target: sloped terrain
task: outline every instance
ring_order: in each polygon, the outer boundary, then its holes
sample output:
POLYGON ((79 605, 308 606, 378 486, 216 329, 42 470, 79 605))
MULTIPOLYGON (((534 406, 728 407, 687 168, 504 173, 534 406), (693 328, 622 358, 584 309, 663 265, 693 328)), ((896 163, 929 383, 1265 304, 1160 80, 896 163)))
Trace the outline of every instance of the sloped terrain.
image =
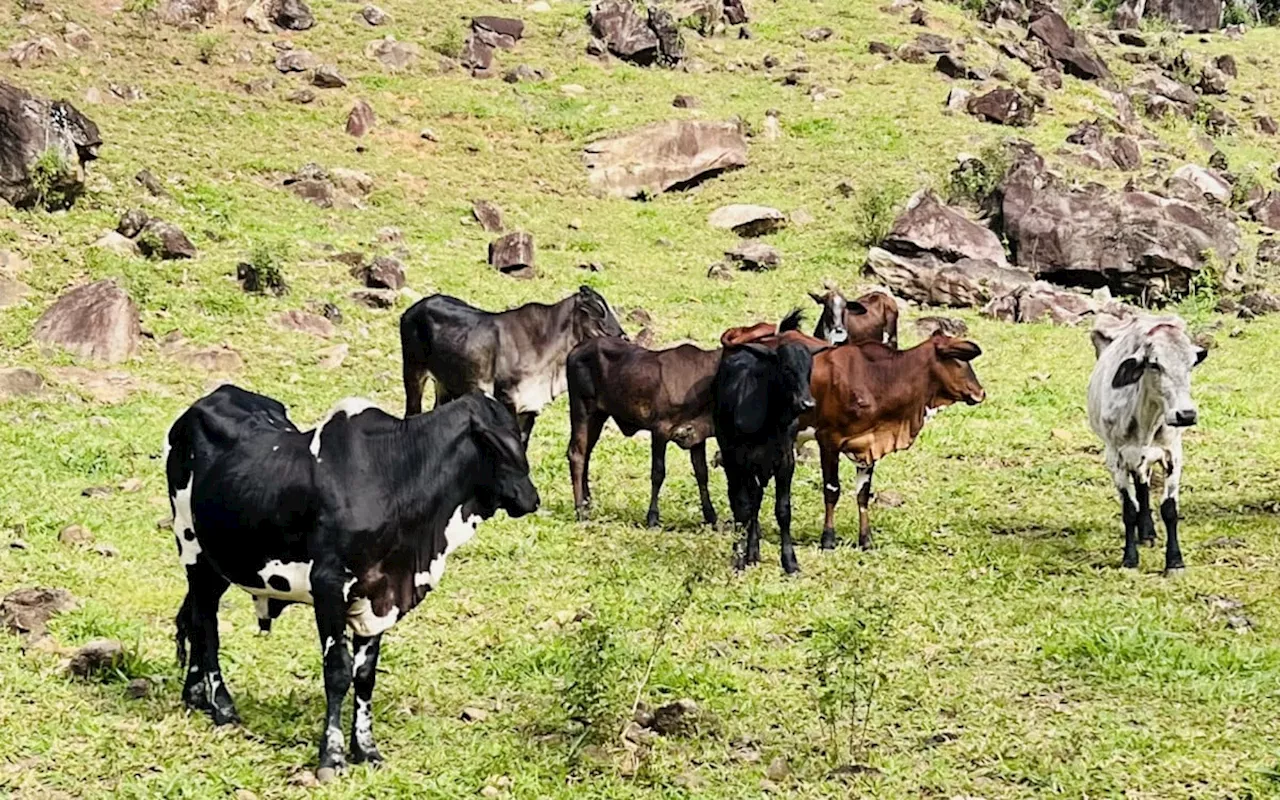
MULTIPOLYGON (((1274 87, 1279 31, 1182 35, 1149 21, 1134 48, 1087 10, 1066 14, 1112 75, 1091 81, 1065 71, 1060 90, 998 47, 1023 36, 947 3, 882 9, 874 0, 755 0, 748 23, 705 38, 686 28, 682 64, 642 66, 592 56, 586 4, 383 0, 384 23, 370 26, 358 2, 311 0, 312 28, 258 32, 235 12, 180 26, 160 19, 182 3, 46 0, 8 5, 0 16, 0 48, 0 79, 47 100, 65 99, 96 124, 102 143, 69 210, 18 210, 0 200, 0 299, 0 368, 6 369, 0 403, 0 595, 22 587, 68 588, 79 604, 51 618, 46 643, 0 635, 0 788, 18 797, 226 797, 240 788, 262 797, 474 796, 553 797, 806 797, 1275 796, 1279 664, 1276 514, 1280 324, 1214 312, 1227 294, 1271 286, 1268 235, 1249 208, 1276 184, 1277 142, 1254 117, 1280 114, 1274 87), (596 453, 596 520, 573 524, 564 400, 540 419, 529 452, 544 511, 520 521, 495 520, 452 559, 441 589, 386 638, 375 708, 383 769, 356 768, 332 786, 309 786, 324 699, 311 613, 295 607, 261 638, 247 596, 230 592, 223 606, 223 666, 245 724, 225 730, 181 711, 171 623, 186 585, 168 532, 160 439, 175 415, 223 379, 278 398, 304 426, 350 394, 402 409, 396 316, 416 297, 446 291, 487 309, 562 298, 584 282, 603 292, 633 335, 646 325, 654 343, 714 342, 725 327, 780 316, 828 279, 854 290, 865 262, 916 189, 931 188, 974 214, 991 182, 951 178, 962 152, 999 167, 1009 135, 1027 140, 1067 185, 1168 191, 1167 179, 1187 163, 1232 173, 1224 204, 1189 198, 1240 229, 1238 256, 1196 254, 1202 268, 1175 307, 1217 345, 1195 379, 1202 424, 1189 434, 1183 484, 1185 577, 1166 581, 1151 550, 1137 576, 1120 572, 1120 514, 1082 407, 1093 354, 1084 328, 1000 323, 971 310, 910 309, 902 342, 919 340, 912 321, 924 314, 956 314, 985 351, 975 364, 990 399, 937 417, 913 448, 877 469, 876 551, 818 552, 822 487, 816 462, 798 468, 794 515, 802 575, 783 578, 770 519, 763 566, 737 576, 727 568, 732 532, 701 527, 694 480, 673 449, 662 501, 665 530, 644 531, 649 447, 609 430, 596 453), (600 138, 668 120, 739 121, 747 136, 747 165, 647 199, 602 196, 590 184, 582 150, 600 138), (128 296, 112 365, 38 340, 39 320, 69 290, 108 279, 128 296), (778 249, 781 265, 765 272, 707 271, 740 241, 707 217, 730 202, 768 205, 790 216, 786 227, 759 240, 778 249), (1145 100, 1128 119, 1113 97, 1154 72, 1201 83, 1205 65, 1227 53, 1238 67, 1224 95, 1192 91, 1192 112, 1149 119, 1145 100), (492 239, 472 211, 477 199, 500 207, 504 231, 533 235, 536 274, 519 280, 485 263, 492 239), (1035 108, 1029 126, 997 125, 944 103, 956 86, 977 95, 1012 87, 1035 108), (637 701, 654 708, 684 697, 707 714, 681 736, 623 731, 637 701), (491 53, 490 78, 470 74, 472 17, 521 18, 521 40, 491 53), (408 282, 401 291, 361 298, 348 253, 397 258, 408 282), (68 677, 61 662, 74 648, 103 637, 121 640, 127 657, 92 680, 68 677), (1130 136, 1142 161, 1127 171, 1066 139, 1095 118, 1104 137, 1130 136), (948 78, 909 47, 923 33, 948 38, 955 58, 987 79, 948 78), (306 50, 347 81, 279 71, 306 50), (242 289, 245 262, 266 291, 242 289)), ((857 517, 847 492, 838 523, 847 532, 857 517)), ((726 512, 723 476, 714 473, 713 499, 726 512)))

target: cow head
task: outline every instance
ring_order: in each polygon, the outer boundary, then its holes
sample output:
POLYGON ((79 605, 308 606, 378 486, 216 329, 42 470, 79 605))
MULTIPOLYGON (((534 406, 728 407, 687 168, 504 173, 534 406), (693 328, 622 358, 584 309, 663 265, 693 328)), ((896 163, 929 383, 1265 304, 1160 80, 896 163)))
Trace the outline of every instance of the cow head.
POLYGON ((482 455, 482 475, 478 476, 477 498, 490 513, 500 508, 513 517, 519 517, 536 511, 540 504, 540 497, 530 478, 530 470, 516 418, 503 406, 492 398, 477 394, 480 409, 472 416, 471 432, 482 455))
POLYGON ((625 333, 607 302, 598 292, 587 286, 581 286, 575 298, 573 323, 574 335, 579 342, 593 338, 610 337, 627 338, 625 333))
POLYGON ((846 326, 846 315, 861 316, 867 314, 867 308, 857 301, 848 301, 834 284, 826 284, 826 294, 810 292, 808 296, 823 309, 814 335, 833 345, 842 344, 849 340, 849 332, 846 326))
POLYGON ((946 403, 963 402, 969 405, 980 404, 985 398, 985 392, 970 363, 982 353, 980 347, 975 342, 935 334, 930 340, 936 352, 933 369, 940 386, 938 398, 946 403))
POLYGON ((1142 383, 1145 388, 1160 398, 1164 409, 1166 426, 1185 427, 1197 424, 1198 412, 1190 394, 1191 371, 1207 357, 1207 350, 1196 345, 1190 340, 1183 326, 1171 321, 1162 321, 1146 330, 1138 340, 1138 347, 1120 362, 1112 380, 1112 387, 1117 388, 1142 383))
MULTIPOLYGON (((798 416, 812 409, 816 405, 810 389, 813 347, 800 342, 784 342, 774 347, 758 343, 744 344, 741 349, 766 362, 769 368, 769 380, 766 388, 769 395, 769 406, 777 413, 783 413, 789 416, 798 416)), ((818 347, 819 352, 825 348, 818 347)))

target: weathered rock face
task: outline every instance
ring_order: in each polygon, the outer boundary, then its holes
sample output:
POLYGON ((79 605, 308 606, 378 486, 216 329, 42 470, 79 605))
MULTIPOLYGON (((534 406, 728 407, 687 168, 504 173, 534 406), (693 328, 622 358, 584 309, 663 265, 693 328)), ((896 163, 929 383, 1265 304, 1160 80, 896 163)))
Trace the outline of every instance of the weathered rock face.
POLYGON ((274 319, 275 324, 284 329, 313 335, 322 338, 330 338, 336 331, 335 327, 331 321, 320 315, 305 311, 295 309, 279 313, 274 319))
POLYGON ((1207 195, 1220 203, 1226 204, 1230 202, 1232 195, 1232 187, 1224 177, 1213 170, 1194 164, 1187 164, 1175 171, 1172 176, 1172 180, 1183 181, 1195 187, 1201 196, 1207 195))
POLYGON ((595 0, 588 15, 593 35, 604 43, 610 53, 626 61, 642 65, 659 64, 672 67, 683 58, 684 48, 679 29, 670 13, 656 6, 651 7, 647 18, 640 14, 631 0, 595 0))
POLYGON ((309 51, 300 49, 281 52, 277 57, 275 63, 276 69, 282 73, 303 72, 316 69, 321 66, 318 58, 309 51))
POLYGON ((42 376, 33 370, 24 368, 2 368, 0 372, 0 399, 15 397, 29 397, 38 395, 43 391, 45 384, 42 376))
POLYGON ((741 236, 760 236, 775 232, 786 225, 786 215, 776 209, 765 206, 745 204, 733 204, 718 208, 709 215, 708 222, 713 228, 733 231, 741 236))
POLYGON ((1021 127, 1033 124, 1034 107, 1015 90, 1002 86, 983 95, 968 100, 968 112, 980 118, 993 123, 1021 127))
POLYGON ((373 178, 365 173, 339 168, 328 170, 315 163, 309 163, 283 180, 283 185, 295 194, 321 208, 360 208, 360 199, 371 191, 374 184, 373 178))
POLYGON ((1097 297, 1055 286, 1044 281, 1036 281, 1009 290, 992 298, 982 310, 983 315, 1006 322, 1017 323, 1033 323, 1047 321, 1055 325, 1074 326, 1087 317, 1103 313, 1127 317, 1134 309, 1111 300, 1106 289, 1100 290, 1102 297, 1097 297))
POLYGON ((1035 278, 1025 271, 1003 267, 990 260, 967 258, 949 262, 931 253, 919 253, 910 257, 898 255, 878 247, 869 249, 865 270, 868 275, 892 289, 897 296, 924 304, 962 308, 980 306, 999 295, 1005 294, 1019 286, 1032 283, 1035 278))
POLYGON ((345 129, 347 134, 357 138, 362 137, 374 127, 376 120, 375 112, 368 102, 362 99, 356 99, 349 113, 345 129))
POLYGON ((656 194, 709 177, 724 170, 745 166, 747 162, 746 140, 738 125, 728 122, 677 120, 651 124, 621 135, 599 140, 588 145, 584 153, 590 184, 596 192, 610 196, 632 198, 656 194))
POLYGON ((1147 16, 1156 16, 1176 25, 1184 26, 1192 31, 1203 32, 1220 29, 1224 7, 1223 0, 1147 0, 1146 9, 1147 16))
POLYGON ((159 18, 165 24, 177 26, 187 25, 210 26, 220 21, 228 12, 229 4, 228 0, 166 0, 159 9, 159 18))
POLYGON ((143 255, 166 260, 196 258, 197 250, 183 231, 175 225, 160 219, 152 218, 144 225, 137 237, 136 242, 143 255))
POLYGON ((1273 191, 1268 193, 1265 199, 1253 206, 1251 210, 1251 216, 1260 223, 1267 227, 1280 230, 1280 193, 1273 191))
POLYGON ((130 297, 111 280, 104 280, 73 289, 61 296, 37 321, 33 338, 38 343, 63 347, 80 357, 108 363, 119 363, 132 356, 140 342, 141 332, 138 311, 130 297))
POLYGON ((391 36, 369 43, 364 50, 365 57, 376 60, 389 70, 397 72, 412 68, 417 62, 421 54, 421 49, 416 43, 398 41, 391 36))
POLYGON ((775 269, 781 265, 781 255, 776 248, 759 242, 744 241, 734 248, 724 253, 728 259, 740 269, 750 271, 759 271, 775 269))
POLYGON ((488 257, 490 265, 507 275, 523 278, 533 277, 535 269, 535 250, 533 237, 529 233, 515 232, 490 242, 488 257))
POLYGON ((315 25, 315 19, 305 0, 276 0, 272 3, 271 10, 272 21, 281 28, 288 30, 300 31, 307 30, 315 25))
POLYGON ((358 267, 352 270, 353 275, 357 277, 369 288, 399 290, 405 285, 406 281, 405 269, 402 263, 394 257, 382 255, 375 258, 369 265, 358 267))
POLYGON ((501 233, 504 227, 501 209, 492 202, 485 200, 475 200, 472 207, 473 216, 485 231, 493 233, 501 233))
POLYGON ((1064 19, 1056 12, 1047 7, 1041 7, 1033 16, 1028 30, 1031 37, 1043 43, 1052 58, 1060 64, 1064 72, 1086 80, 1110 78, 1111 74, 1105 63, 1092 49, 1085 40, 1069 27, 1064 19))
POLYGON ((1070 188, 1046 169, 1043 160, 1030 150, 1020 153, 999 189, 1003 230, 1015 264, 1041 277, 1063 285, 1091 288, 1106 286, 1118 294, 1143 295, 1153 299, 1186 293, 1194 276, 1206 265, 1207 254, 1212 252, 1220 262, 1229 263, 1240 249, 1240 231, 1227 214, 1210 208, 1143 192, 1111 192, 1100 186, 1070 188))
POLYGON ((1008 267, 1005 253, 999 239, 991 230, 970 220, 958 211, 943 204, 935 194, 924 190, 909 200, 906 212, 898 218, 881 246, 890 252, 907 257, 930 253, 946 263, 967 259, 989 261, 1000 267, 1008 267))
POLYGON ((25 208, 41 205, 50 209, 68 208, 84 192, 85 164, 95 159, 102 142, 97 125, 67 102, 42 100, 13 85, 0 81, 0 197, 16 207, 25 208))

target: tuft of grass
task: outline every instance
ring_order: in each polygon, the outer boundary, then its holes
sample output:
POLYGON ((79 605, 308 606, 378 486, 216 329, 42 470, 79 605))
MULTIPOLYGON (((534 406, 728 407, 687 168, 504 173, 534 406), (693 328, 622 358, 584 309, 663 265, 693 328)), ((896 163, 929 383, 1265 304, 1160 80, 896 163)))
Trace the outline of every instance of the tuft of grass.
POLYGON ((452 59, 457 59, 461 57, 464 44, 464 36, 461 30, 455 25, 447 25, 431 45, 431 50, 452 59))
POLYGON ((881 663, 885 635, 890 617, 888 607, 879 601, 863 602, 855 600, 848 611, 818 620, 814 625, 809 643, 808 669, 813 700, 826 732, 826 757, 831 768, 854 762, 866 753, 867 736, 877 692, 884 678, 881 663))
POLYGON ((67 208, 74 202, 76 194, 68 188, 68 182, 70 167, 67 161, 57 149, 51 147, 44 151, 29 168, 29 180, 35 195, 35 204, 39 207, 52 211, 67 208))
POLYGON ((906 199, 906 192, 901 186, 890 183, 876 185, 868 191, 859 193, 854 212, 854 241, 865 248, 879 245, 888 235, 906 199))

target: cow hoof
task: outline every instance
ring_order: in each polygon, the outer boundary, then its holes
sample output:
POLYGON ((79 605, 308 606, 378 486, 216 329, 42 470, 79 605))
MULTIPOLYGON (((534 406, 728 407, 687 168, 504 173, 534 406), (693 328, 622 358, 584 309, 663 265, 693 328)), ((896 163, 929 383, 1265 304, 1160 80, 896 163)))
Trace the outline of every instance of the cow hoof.
POLYGON ((1147 547, 1156 547, 1156 537, 1145 537, 1140 540, 1140 545, 1147 547))
POLYGON ((321 784, 326 784, 335 780, 338 775, 337 769, 333 767, 321 767, 316 772, 317 781, 321 784))
POLYGON ((660 527, 660 519, 658 514, 654 513, 650 513, 646 518, 646 527, 651 530, 656 529, 660 527))
POLYGON ((820 547, 824 550, 835 550, 839 542, 839 540, 834 530, 823 531, 820 547))
POLYGON ((215 703, 208 710, 213 722, 217 726, 240 723, 240 719, 236 710, 233 705, 220 706, 215 703))
POLYGON ((1172 567, 1166 567, 1164 573, 1164 577, 1171 579, 1176 579, 1182 576, 1185 572, 1185 566, 1174 566, 1172 567))
POLYGON ((382 766, 383 758, 375 747, 370 749, 361 751, 355 750, 352 751, 351 759, 352 763, 359 764, 367 764, 376 767, 382 766))
POLYGON ((793 559, 790 563, 783 561, 782 567, 785 574, 789 576, 796 575, 800 572, 800 569, 797 562, 793 559))

